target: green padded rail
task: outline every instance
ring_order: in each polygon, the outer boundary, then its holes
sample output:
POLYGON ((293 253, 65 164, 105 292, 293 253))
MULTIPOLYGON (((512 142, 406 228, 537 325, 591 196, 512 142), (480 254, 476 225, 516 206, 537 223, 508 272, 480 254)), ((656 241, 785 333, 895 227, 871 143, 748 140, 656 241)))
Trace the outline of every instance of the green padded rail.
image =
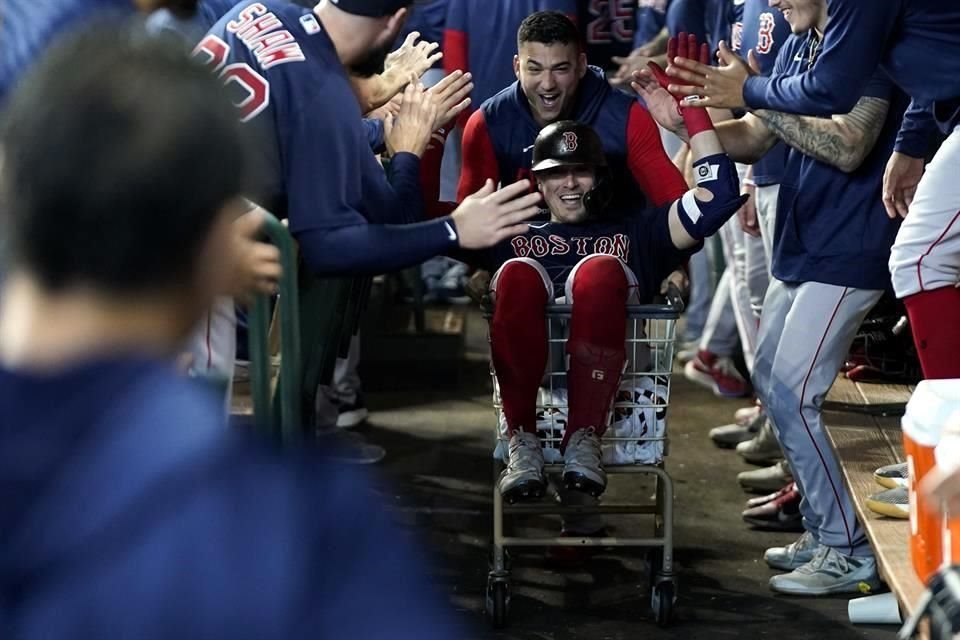
MULTIPOLYGON (((286 444, 295 441, 302 436, 302 416, 298 384, 301 378, 301 341, 299 299, 297 276, 297 260, 294 242, 287 228, 274 216, 266 214, 262 231, 280 251, 283 273, 280 283, 279 304, 281 357, 277 398, 280 406, 279 417, 279 435, 286 444)), ((250 310, 249 321, 250 378, 254 417, 257 426, 276 434, 275 413, 271 408, 270 385, 271 357, 269 346, 270 302, 267 295, 257 296, 250 310)))

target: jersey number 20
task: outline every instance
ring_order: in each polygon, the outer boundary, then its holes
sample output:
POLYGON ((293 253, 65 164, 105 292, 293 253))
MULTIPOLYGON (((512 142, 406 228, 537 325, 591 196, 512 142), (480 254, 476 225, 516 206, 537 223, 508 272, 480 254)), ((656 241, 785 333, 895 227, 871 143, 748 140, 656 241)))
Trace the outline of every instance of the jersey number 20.
POLYGON ((207 35, 194 49, 193 55, 205 54, 208 58, 205 62, 213 72, 218 72, 225 85, 235 84, 241 88, 246 94, 242 100, 235 102, 235 106, 240 110, 240 122, 246 122, 255 117, 269 105, 269 83, 247 63, 236 63, 225 65, 230 49, 229 45, 222 39, 214 35, 207 35))

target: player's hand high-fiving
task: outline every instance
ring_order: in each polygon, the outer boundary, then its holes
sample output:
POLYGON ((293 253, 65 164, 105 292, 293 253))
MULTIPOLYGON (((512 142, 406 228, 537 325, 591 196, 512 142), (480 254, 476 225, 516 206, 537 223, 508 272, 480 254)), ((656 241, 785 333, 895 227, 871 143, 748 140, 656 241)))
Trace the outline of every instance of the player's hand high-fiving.
POLYGON ((450 124, 453 120, 471 104, 470 94, 473 90, 472 75, 458 70, 449 74, 434 86, 427 90, 427 96, 438 106, 435 130, 450 124))
POLYGON ((397 117, 388 117, 384 122, 385 140, 388 151, 393 155, 402 152, 408 152, 418 156, 422 156, 429 142, 438 118, 438 105, 426 94, 423 85, 412 81, 403 92, 403 97, 397 117))
POLYGON ((395 77, 402 80, 413 74, 417 80, 438 61, 442 58, 443 54, 439 50, 439 44, 434 42, 417 41, 421 34, 414 30, 407 37, 404 42, 399 48, 387 55, 384 64, 384 75, 395 77))
POLYGON ((450 216, 455 224, 460 247, 466 249, 482 249, 491 247, 506 239, 526 232, 528 228, 526 221, 538 214, 542 195, 538 192, 530 193, 530 181, 521 180, 496 191, 492 180, 488 180, 480 190, 466 198, 450 216))

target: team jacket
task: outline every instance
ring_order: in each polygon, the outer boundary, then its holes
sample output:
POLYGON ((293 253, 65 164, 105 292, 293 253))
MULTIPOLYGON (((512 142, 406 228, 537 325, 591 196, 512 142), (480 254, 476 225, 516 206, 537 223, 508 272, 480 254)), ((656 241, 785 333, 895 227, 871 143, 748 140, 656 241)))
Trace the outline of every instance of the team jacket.
MULTIPOLYGON (((590 125, 602 140, 608 164, 612 171, 615 194, 614 208, 633 210, 643 209, 644 202, 657 206, 676 200, 687 190, 683 177, 667 156, 663 148, 658 128, 645 108, 633 98, 610 87, 600 69, 591 66, 580 83, 571 118, 590 125)), ((531 112, 526 98, 517 81, 488 100, 469 119, 463 136, 463 166, 457 195, 459 201, 479 189, 488 178, 505 185, 530 176, 533 144, 540 130, 531 112)))

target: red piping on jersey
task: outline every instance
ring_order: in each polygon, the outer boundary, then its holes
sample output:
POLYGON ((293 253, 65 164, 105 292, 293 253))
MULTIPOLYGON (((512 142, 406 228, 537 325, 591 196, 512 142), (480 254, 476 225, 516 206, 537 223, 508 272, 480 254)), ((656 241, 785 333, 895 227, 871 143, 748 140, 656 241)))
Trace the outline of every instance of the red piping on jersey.
POLYGON ((626 134, 628 166, 634 178, 644 193, 655 206, 662 206, 678 199, 689 189, 682 175, 664 151, 659 129, 647 110, 638 102, 634 102, 629 111, 626 134))
POLYGON ((960 211, 958 211, 940 235, 928 248, 920 257, 917 263, 917 276, 921 291, 925 290, 922 277, 921 269, 924 258, 928 256, 937 245, 941 243, 948 232, 960 216, 960 211))

